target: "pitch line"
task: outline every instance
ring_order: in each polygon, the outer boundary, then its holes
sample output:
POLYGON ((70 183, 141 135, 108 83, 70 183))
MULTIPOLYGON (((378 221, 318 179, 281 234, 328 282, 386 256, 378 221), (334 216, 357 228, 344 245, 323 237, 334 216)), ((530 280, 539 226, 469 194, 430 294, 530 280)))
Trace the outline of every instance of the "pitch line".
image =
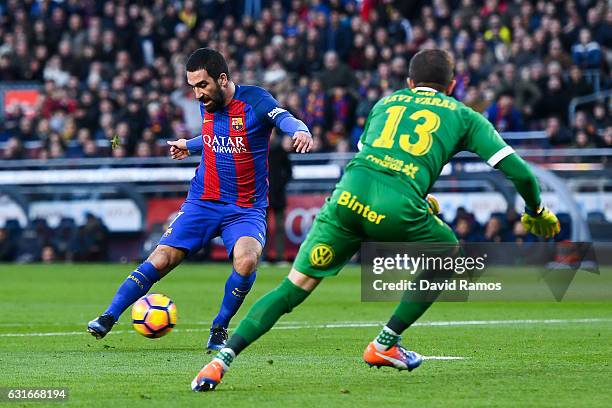
POLYGON ((422 359, 425 360, 464 360, 469 358, 470 357, 452 356, 422 356, 422 359))
MULTIPOLYGON (((576 319, 526 319, 504 320, 479 320, 457 321, 442 321, 416 322, 412 327, 442 327, 465 326, 486 326, 509 325, 532 325, 566 324, 599 323, 612 322, 612 318, 578 318, 576 319)), ((272 330, 324 329, 352 328, 373 327, 379 327, 384 323, 380 322, 342 322, 327 324, 315 324, 286 322, 272 328, 272 330)), ((79 335, 86 334, 85 330, 80 331, 52 332, 0 333, 0 337, 33 337, 64 336, 79 335)), ((173 330, 179 332, 205 332, 209 331, 208 323, 205 328, 178 328, 173 330)), ((113 330, 112 334, 120 334, 133 333, 133 330, 113 330)))

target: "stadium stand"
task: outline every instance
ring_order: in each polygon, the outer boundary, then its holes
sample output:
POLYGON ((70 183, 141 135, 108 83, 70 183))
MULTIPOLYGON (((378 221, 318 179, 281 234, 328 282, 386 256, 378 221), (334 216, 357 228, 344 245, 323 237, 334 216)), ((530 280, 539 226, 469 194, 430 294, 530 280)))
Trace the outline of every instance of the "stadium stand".
POLYGON ((1 7, 0 79, 5 87, 14 81, 40 84, 40 101, 27 112, 15 103, 5 114, 0 133, 4 159, 119 156, 153 156, 166 154, 155 142, 160 139, 194 136, 199 131, 199 116, 184 79, 184 59, 194 49, 204 45, 220 49, 227 57, 237 83, 259 84, 273 90, 278 99, 297 116, 305 120, 320 139, 319 151, 353 149, 370 106, 381 96, 405 85, 408 59, 420 48, 438 46, 452 51, 457 61, 457 98, 485 114, 500 132, 555 128, 549 135, 550 146, 611 146, 610 99, 583 106, 574 126, 568 123, 568 105, 571 100, 609 87, 612 12, 603 1, 504 1, 442 0, 405 2, 397 1, 255 1, 259 6, 245 10, 243 1, 187 1, 126 2, 122 1, 5 1, 1 7), (112 154, 107 142, 117 133, 125 147, 112 154))

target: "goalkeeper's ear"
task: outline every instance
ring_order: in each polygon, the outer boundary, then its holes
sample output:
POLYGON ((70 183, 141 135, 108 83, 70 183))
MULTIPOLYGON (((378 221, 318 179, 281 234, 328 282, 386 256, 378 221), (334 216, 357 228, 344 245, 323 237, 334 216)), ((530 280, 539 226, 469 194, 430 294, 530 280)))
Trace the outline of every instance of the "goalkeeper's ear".
POLYGON ((455 88, 456 84, 457 83, 455 79, 453 79, 446 89, 445 94, 451 96, 455 88))

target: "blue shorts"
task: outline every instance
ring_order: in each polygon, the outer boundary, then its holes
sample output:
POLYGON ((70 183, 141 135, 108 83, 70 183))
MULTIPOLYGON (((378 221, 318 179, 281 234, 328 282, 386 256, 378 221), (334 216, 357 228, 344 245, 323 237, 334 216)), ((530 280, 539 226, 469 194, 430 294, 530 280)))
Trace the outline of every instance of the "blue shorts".
POLYGON ((218 202, 189 200, 184 202, 177 215, 171 223, 159 242, 160 245, 165 245, 186 250, 190 253, 197 252, 213 238, 220 235, 225 245, 228 256, 231 256, 235 244, 240 237, 248 236, 257 239, 265 247, 266 227, 266 208, 245 208, 232 204, 218 202))

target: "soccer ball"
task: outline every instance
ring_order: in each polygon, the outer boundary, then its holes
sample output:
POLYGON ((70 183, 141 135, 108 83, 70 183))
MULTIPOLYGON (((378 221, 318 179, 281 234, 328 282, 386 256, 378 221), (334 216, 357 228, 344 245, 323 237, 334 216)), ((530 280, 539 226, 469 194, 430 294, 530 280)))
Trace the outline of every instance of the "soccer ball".
POLYGON ((141 298, 133 305, 131 314, 134 328, 139 334, 149 338, 158 338, 163 336, 170 332, 177 322, 177 310, 176 306, 172 300, 163 294, 150 294, 141 298))

